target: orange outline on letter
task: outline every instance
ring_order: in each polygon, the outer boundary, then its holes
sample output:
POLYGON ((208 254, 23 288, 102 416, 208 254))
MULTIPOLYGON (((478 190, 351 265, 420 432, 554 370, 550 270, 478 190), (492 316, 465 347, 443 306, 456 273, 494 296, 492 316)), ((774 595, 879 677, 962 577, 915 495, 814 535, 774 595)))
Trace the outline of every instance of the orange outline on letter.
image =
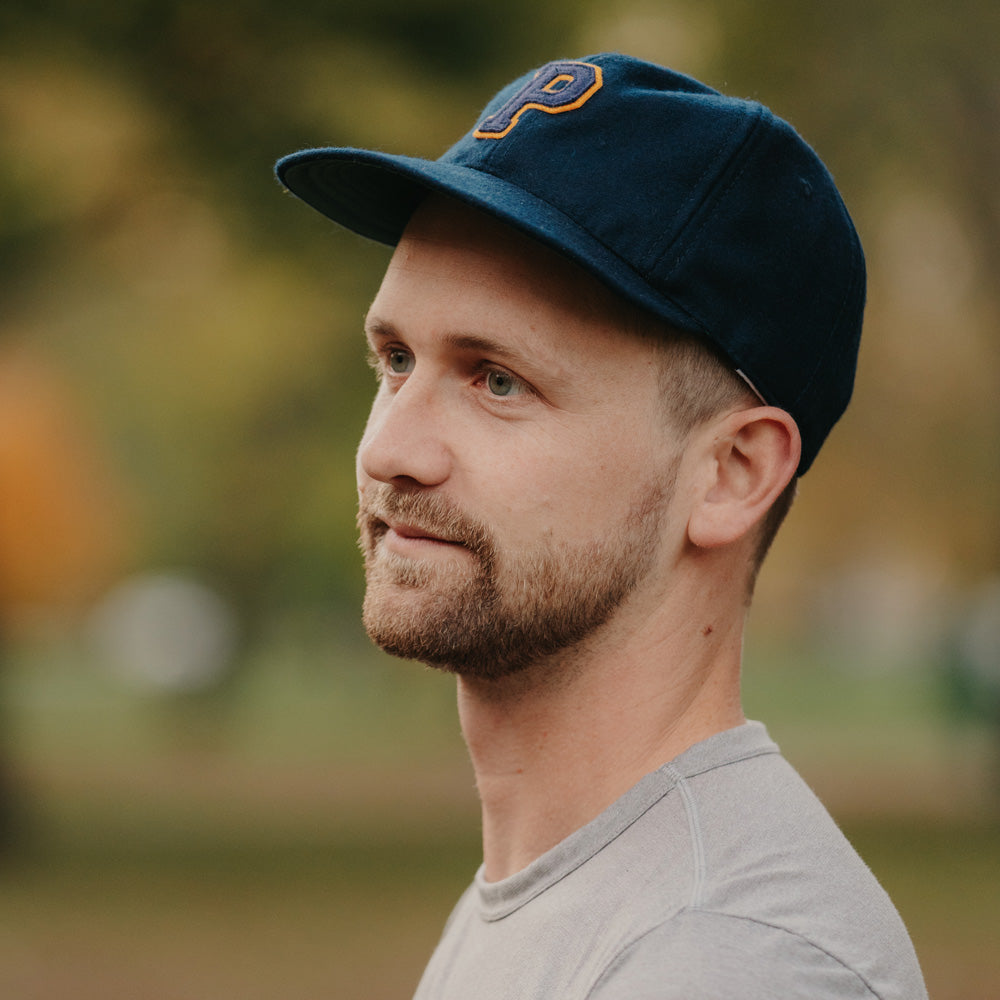
MULTIPOLYGON (((525 104, 515 112, 508 127, 501 132, 481 132, 478 127, 473 134, 474 138, 485 139, 499 139, 505 137, 517 124, 522 114, 529 109, 535 109, 550 114, 557 114, 577 109, 583 105, 603 84, 603 75, 601 67, 593 64, 579 62, 578 65, 589 66, 595 70, 595 79, 593 84, 578 98, 570 104, 554 107, 532 102, 525 104)), ((565 75, 561 75, 556 77, 545 86, 547 88, 565 75)))

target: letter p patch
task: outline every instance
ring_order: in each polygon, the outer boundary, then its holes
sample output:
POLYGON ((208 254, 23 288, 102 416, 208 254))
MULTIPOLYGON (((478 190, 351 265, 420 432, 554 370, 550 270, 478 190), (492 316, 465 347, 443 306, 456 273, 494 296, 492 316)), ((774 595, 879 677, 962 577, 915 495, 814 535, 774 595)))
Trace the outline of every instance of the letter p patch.
POLYGON ((551 114, 566 112, 580 108, 602 85, 602 69, 596 65, 575 61, 556 61, 548 64, 540 69, 531 81, 494 113, 483 120, 475 130, 474 137, 482 139, 499 139, 509 134, 525 111, 532 109, 551 114))

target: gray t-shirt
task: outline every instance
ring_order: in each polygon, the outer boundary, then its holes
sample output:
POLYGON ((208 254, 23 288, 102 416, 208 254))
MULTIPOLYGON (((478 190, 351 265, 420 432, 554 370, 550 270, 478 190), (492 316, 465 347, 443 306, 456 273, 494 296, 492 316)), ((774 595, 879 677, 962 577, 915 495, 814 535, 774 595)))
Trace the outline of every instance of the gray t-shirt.
POLYGON ((417 990, 416 1000, 780 1000, 831 998, 916 1000, 927 996, 913 947, 892 903, 825 810, 758 723, 749 723, 709 738, 647 776, 608 809, 517 874, 490 884, 480 871, 455 908, 417 990))

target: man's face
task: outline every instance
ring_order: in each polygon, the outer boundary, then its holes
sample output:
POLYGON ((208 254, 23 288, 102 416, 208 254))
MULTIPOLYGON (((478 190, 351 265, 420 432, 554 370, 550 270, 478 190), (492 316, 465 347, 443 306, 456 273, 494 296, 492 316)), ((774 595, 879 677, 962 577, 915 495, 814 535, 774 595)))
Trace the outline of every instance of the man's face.
POLYGON ((380 384, 358 453, 359 523, 367 580, 363 620, 373 640, 390 652, 465 674, 498 679, 580 644, 609 624, 626 604, 652 600, 665 585, 661 553, 680 542, 665 529, 678 455, 659 396, 659 368, 650 344, 621 330, 608 297, 589 288, 576 269, 557 255, 481 214, 442 199, 431 199, 415 216, 395 253, 367 318, 366 331, 380 384))

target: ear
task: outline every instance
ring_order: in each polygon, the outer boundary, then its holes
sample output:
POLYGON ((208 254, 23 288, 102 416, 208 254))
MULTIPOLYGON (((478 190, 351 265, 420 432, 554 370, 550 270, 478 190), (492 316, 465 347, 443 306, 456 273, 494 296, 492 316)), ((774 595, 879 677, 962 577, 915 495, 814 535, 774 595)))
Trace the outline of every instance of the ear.
POLYGON ((703 472, 700 489, 694 499, 688 524, 688 535, 691 542, 700 548, 712 548, 733 543, 746 535, 763 517, 794 475, 800 459, 801 439, 795 420, 785 411, 771 406, 759 406, 729 414, 706 430, 704 451, 701 456, 703 472))

